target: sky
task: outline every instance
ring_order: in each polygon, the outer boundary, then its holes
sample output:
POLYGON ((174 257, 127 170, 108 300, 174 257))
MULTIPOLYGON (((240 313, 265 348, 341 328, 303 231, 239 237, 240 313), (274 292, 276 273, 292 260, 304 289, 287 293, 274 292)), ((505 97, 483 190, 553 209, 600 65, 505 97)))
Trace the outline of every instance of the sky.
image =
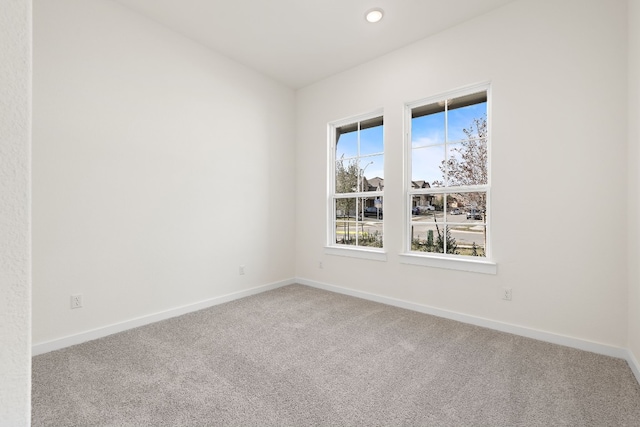
MULTIPOLYGON (((440 166, 445 158, 445 112, 441 112, 412 119, 411 128, 412 162, 412 181, 424 180, 430 183, 436 180, 443 181, 443 176, 440 166)), ((457 141, 467 139, 462 129, 471 127, 474 118, 481 118, 486 116, 486 102, 481 103, 448 111, 448 124, 447 129, 448 143, 446 147, 449 151, 449 157, 457 155, 450 149, 462 146, 457 141)))
MULTIPOLYGON (((412 119, 411 145, 414 149, 412 153, 412 181, 424 180, 430 183, 436 180, 442 181, 443 177, 439 167, 445 158, 445 112, 440 112, 412 119)), ((376 177, 384 178, 384 156, 383 125, 360 131, 360 168, 364 170, 364 176, 369 179, 376 177)), ((480 118, 486 116, 486 102, 481 103, 448 111, 448 149, 461 145, 450 143, 466 138, 463 129, 471 126, 474 118, 480 118)), ((344 155, 344 160, 358 157, 358 132, 355 131, 340 135, 336 149, 336 161, 344 155)))
MULTIPOLYGON (((384 178, 384 154, 383 131, 382 125, 360 131, 360 168, 364 170, 364 177, 371 178, 377 177, 384 178)), ((344 155, 344 159, 357 157, 358 151, 358 132, 353 131, 340 136, 336 149, 336 160, 338 160, 344 155)))

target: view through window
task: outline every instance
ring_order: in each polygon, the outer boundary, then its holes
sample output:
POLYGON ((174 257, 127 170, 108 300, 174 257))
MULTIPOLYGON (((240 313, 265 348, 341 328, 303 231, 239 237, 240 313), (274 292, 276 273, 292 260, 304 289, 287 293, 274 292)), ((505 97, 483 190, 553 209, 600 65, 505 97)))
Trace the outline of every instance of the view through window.
POLYGON ((488 248, 488 215, 489 174, 487 110, 487 89, 478 92, 448 96, 421 104, 409 106, 411 130, 409 156, 410 176, 408 185, 409 221, 408 249, 412 252, 487 257, 488 248))
POLYGON ((380 114, 350 123, 335 125, 333 129, 333 186, 331 197, 333 205, 331 224, 333 235, 330 244, 377 248, 383 248, 383 226, 384 208, 383 204, 384 182, 384 164, 383 119, 380 114))

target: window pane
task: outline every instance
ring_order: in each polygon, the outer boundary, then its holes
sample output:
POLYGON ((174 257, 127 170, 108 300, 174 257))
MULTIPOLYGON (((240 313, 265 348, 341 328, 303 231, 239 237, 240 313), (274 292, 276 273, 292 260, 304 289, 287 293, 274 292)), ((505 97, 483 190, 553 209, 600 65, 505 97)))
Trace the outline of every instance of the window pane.
POLYGON ((429 224, 425 223, 412 223, 411 228, 411 250, 414 251, 440 253, 444 253, 443 245, 438 243, 442 241, 438 239, 438 230, 441 233, 443 226, 441 225, 436 226, 434 223, 429 224))
POLYGON ((346 220, 356 220, 356 198, 339 198, 335 200, 335 219, 346 220))
POLYGON ((357 130, 353 130, 347 133, 341 133, 345 128, 336 128, 336 159, 356 157, 358 155, 357 148, 357 142, 358 134, 357 130))
POLYGON ((372 127, 365 129, 361 130, 360 135, 360 156, 365 155, 384 152, 383 141, 383 125, 372 127))
MULTIPOLYGON (((445 115, 444 111, 439 112, 414 118, 413 117, 411 124, 411 133, 412 147, 416 147, 443 143, 445 139, 445 115)), ((440 108, 444 110, 444 106, 440 108)))
POLYGON ((447 186, 485 185, 488 181, 487 152, 487 146, 486 139, 480 140, 472 140, 460 143, 447 145, 448 149, 447 154, 446 168, 447 178, 447 186))
POLYGON ((449 197, 457 200, 457 205, 462 207, 460 208, 463 213, 459 217, 454 219, 449 216, 449 222, 454 222, 481 224, 486 223, 486 192, 470 192, 468 193, 451 193, 449 197))
POLYGON ((457 250, 460 255, 475 256, 485 257, 486 237, 486 225, 482 224, 475 224, 471 225, 450 225, 450 234, 451 238, 455 239, 457 250))
POLYGON ((443 195, 426 194, 412 195, 412 216, 414 221, 444 222, 444 214, 442 208, 443 195))
POLYGON ((356 217, 356 198, 340 198, 335 200, 335 233, 336 243, 340 244, 355 245, 356 243, 356 232, 357 228, 356 217))
POLYGON ((364 197, 359 199, 358 208, 358 218, 360 222, 360 228, 358 236, 358 246, 382 247, 383 239, 383 201, 382 197, 364 197))
POLYGON ((487 106, 486 102, 477 103, 456 108, 456 105, 465 104, 461 101, 465 98, 458 98, 451 101, 447 118, 448 119, 447 126, 448 133, 447 138, 448 141, 457 141, 475 138, 482 138, 486 137, 486 118, 487 106))
POLYGON ((463 220, 461 215, 465 214, 465 210, 464 203, 462 202, 460 197, 454 194, 448 194, 447 197, 447 218, 446 216, 447 222, 458 222, 463 220))
POLYGON ((359 165, 357 159, 345 160, 339 159, 341 160, 336 161, 335 174, 335 183, 336 185, 335 192, 339 194, 342 193, 350 193, 358 191, 359 165))
POLYGON ((436 146, 412 149, 412 181, 417 182, 426 182, 430 186, 421 188, 428 188, 431 186, 442 186, 443 174, 441 168, 445 159, 445 145, 436 146))
POLYGON ((361 182, 361 191, 381 191, 384 187, 384 155, 377 155, 363 158, 360 159, 361 175, 363 178, 361 182))
POLYGON ((418 223, 412 223, 411 232, 411 250, 414 251, 439 253, 456 254, 460 254, 460 252, 456 239, 452 236, 452 228, 441 223, 426 224, 418 223))
POLYGON ((383 201, 382 197, 364 197, 359 199, 358 212, 358 217, 364 222, 378 222, 383 219, 383 201))
POLYGON ((355 221, 339 220, 335 221, 336 231, 336 244, 356 245, 356 233, 358 225, 355 221))
POLYGON ((336 207, 335 222, 335 243, 340 244, 374 247, 383 247, 383 213, 382 198, 370 197, 372 198, 361 198, 357 200, 357 205, 355 198, 336 199, 335 203, 336 207))

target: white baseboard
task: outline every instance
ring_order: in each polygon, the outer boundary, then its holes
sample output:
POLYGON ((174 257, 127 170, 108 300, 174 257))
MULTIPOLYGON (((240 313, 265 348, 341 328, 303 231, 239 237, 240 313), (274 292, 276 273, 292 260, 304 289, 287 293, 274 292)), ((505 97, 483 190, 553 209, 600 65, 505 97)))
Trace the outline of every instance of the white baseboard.
POLYGON ((49 341, 35 344, 32 347, 32 355, 34 356, 100 338, 116 333, 196 311, 256 294, 288 285, 296 283, 292 278, 287 280, 279 281, 245 290, 224 295, 195 303, 182 306, 161 312, 143 316, 103 327, 49 341))
MULTIPOLYGON (((300 284, 360 298, 406 309, 466 323, 516 335, 587 351, 622 359, 629 361, 631 354, 627 349, 589 341, 562 335, 497 321, 446 310, 379 295, 300 278, 295 281, 300 284)), ((637 361, 635 361, 636 367, 635 373, 640 383, 640 378, 637 361)))
POLYGON ((626 359, 629 365, 639 384, 640 384, 640 364, 631 351, 632 350, 628 350, 627 353, 628 353, 626 359))

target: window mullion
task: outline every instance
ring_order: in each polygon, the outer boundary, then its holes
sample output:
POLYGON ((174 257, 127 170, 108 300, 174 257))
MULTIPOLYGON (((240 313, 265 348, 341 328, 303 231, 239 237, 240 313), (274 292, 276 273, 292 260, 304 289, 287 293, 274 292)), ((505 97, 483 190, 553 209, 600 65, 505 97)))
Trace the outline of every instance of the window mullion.
POLYGON ((448 133, 449 128, 448 123, 449 118, 448 113, 449 100, 445 100, 444 123, 444 148, 445 154, 444 152, 445 157, 444 170, 445 168, 443 184, 445 188, 449 186, 449 168, 448 157, 449 153, 448 148, 448 140, 449 142, 448 133))
POLYGON ((408 191, 408 194, 414 195, 429 194, 446 194, 457 193, 480 192, 488 192, 490 187, 487 185, 479 185, 475 186, 471 186, 449 187, 447 188, 443 187, 439 187, 419 189, 412 189, 408 191))

